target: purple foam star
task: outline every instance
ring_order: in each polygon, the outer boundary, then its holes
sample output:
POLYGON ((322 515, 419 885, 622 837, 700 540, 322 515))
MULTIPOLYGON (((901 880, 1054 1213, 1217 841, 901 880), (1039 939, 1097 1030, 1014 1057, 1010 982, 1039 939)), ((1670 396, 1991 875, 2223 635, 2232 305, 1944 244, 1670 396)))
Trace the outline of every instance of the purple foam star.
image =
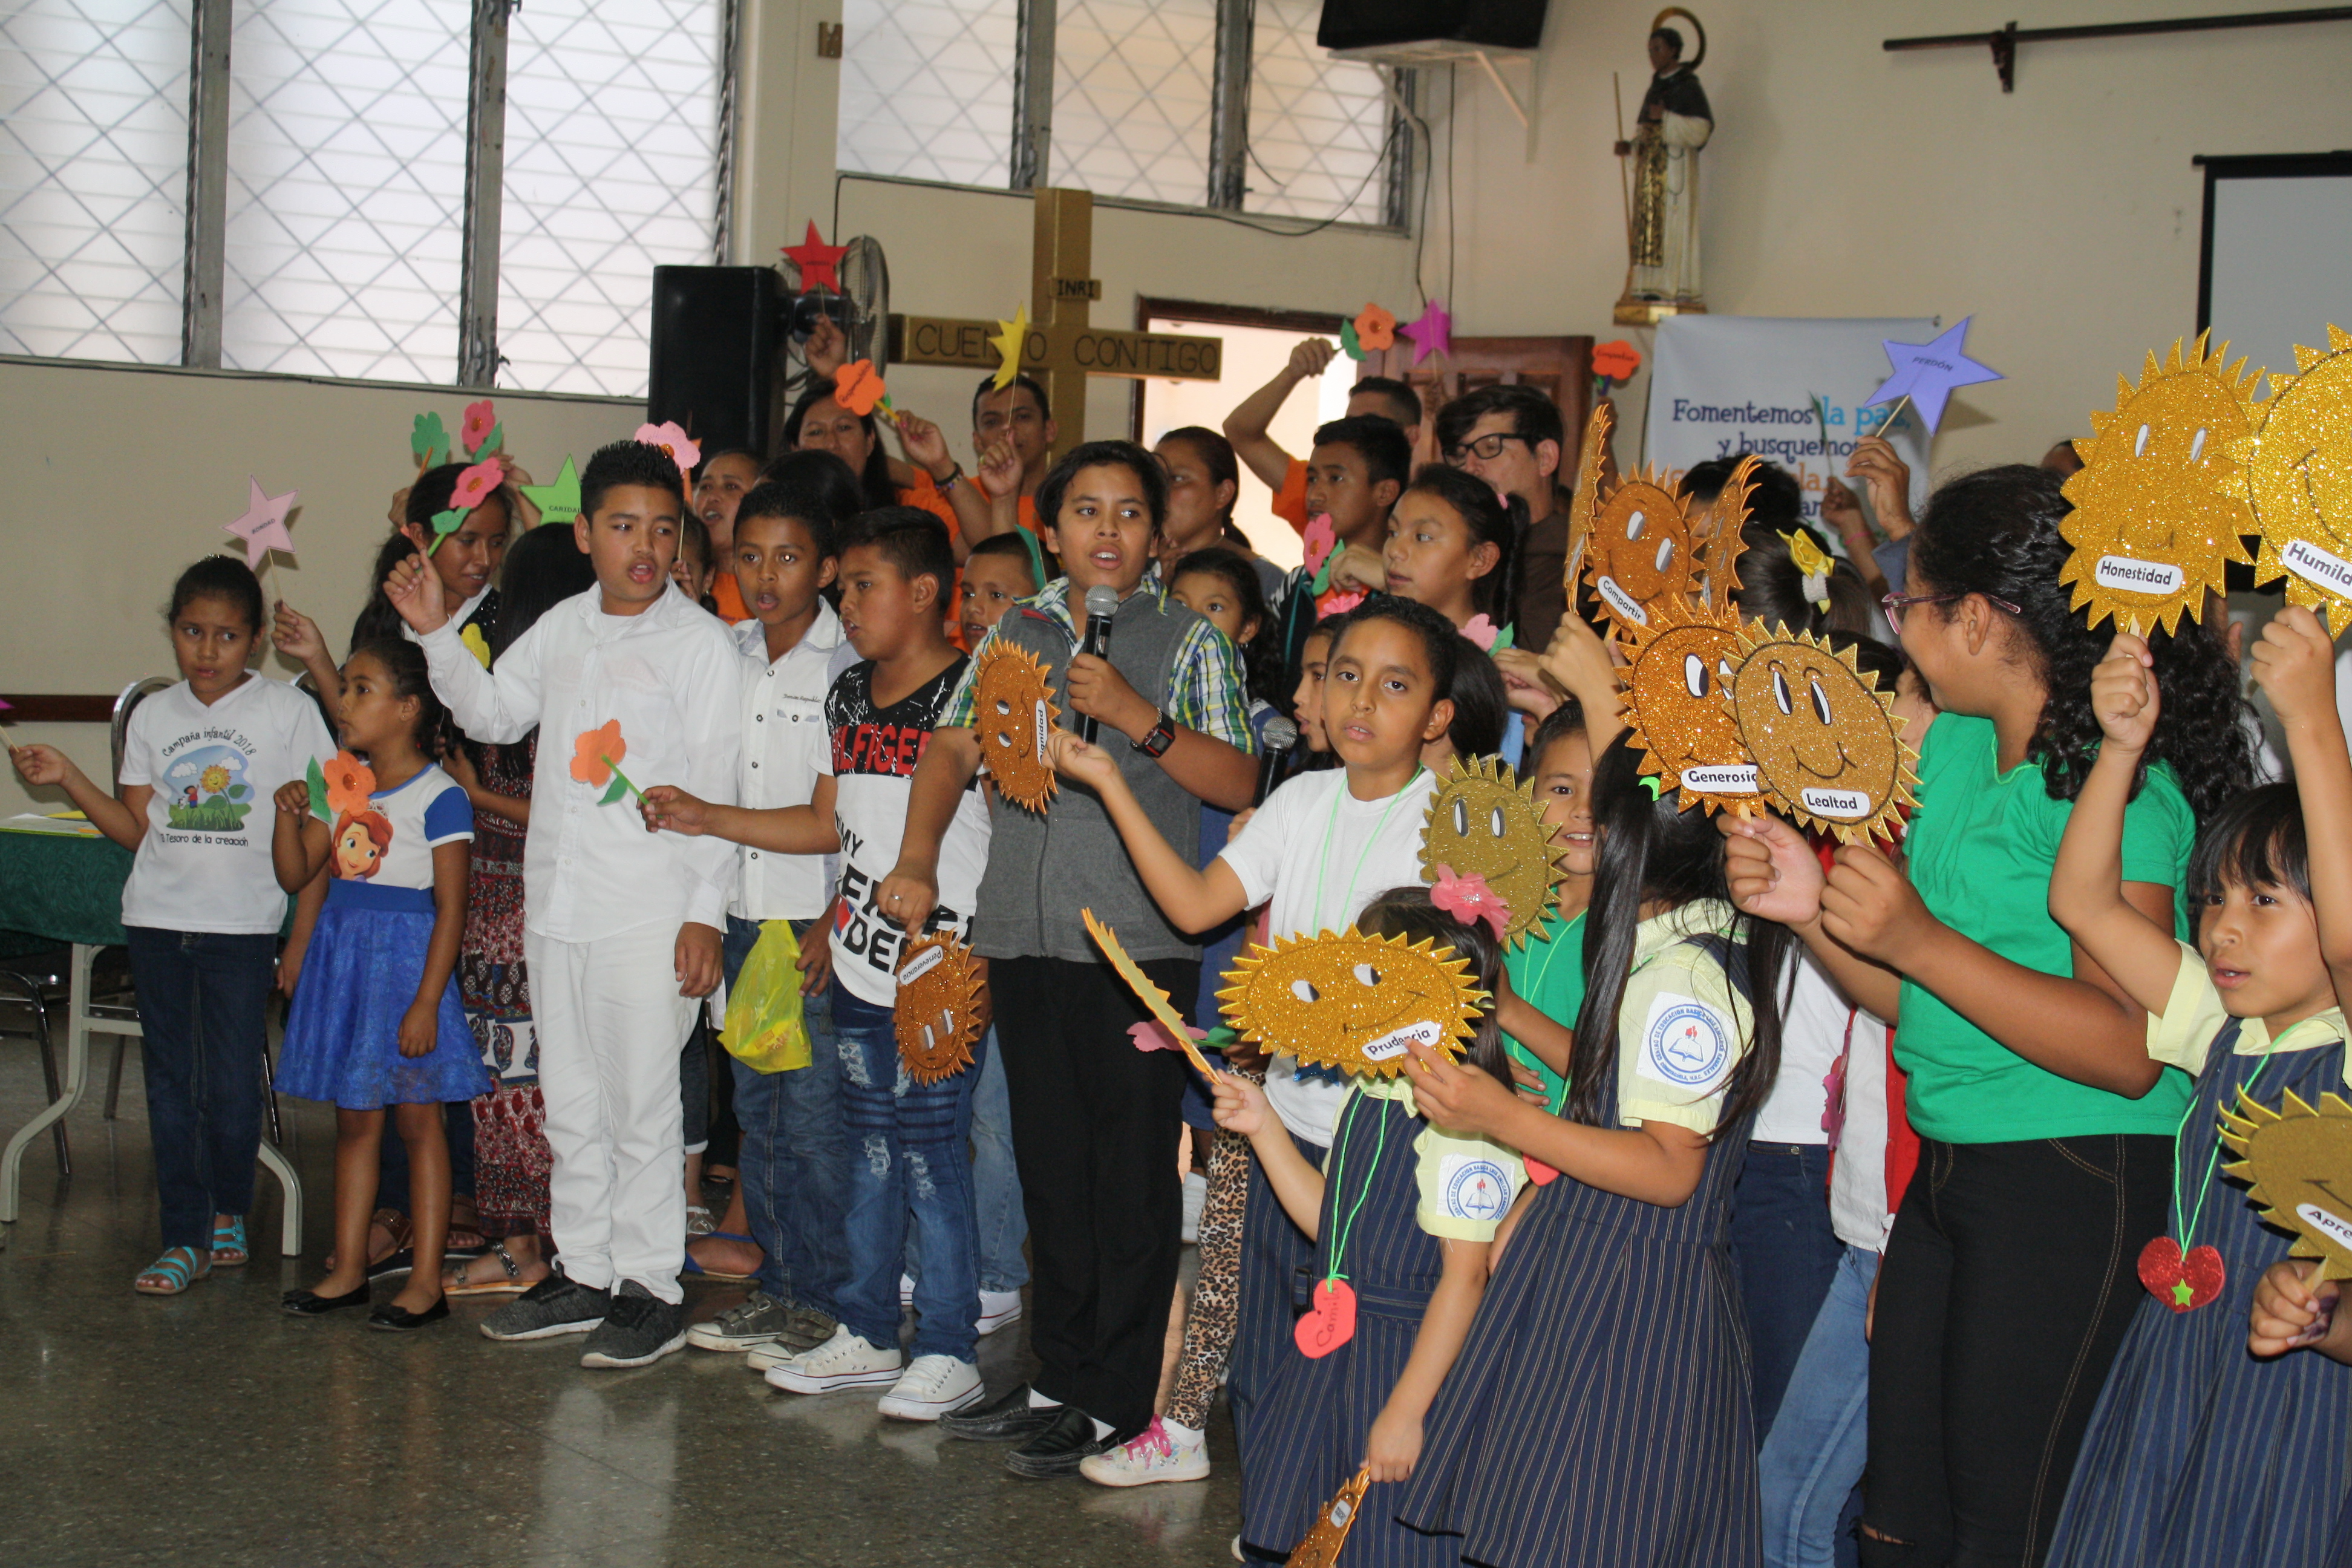
POLYGON ((1926 345, 1883 340, 1894 373, 1865 404, 1872 406, 1891 403, 1906 395, 1917 408, 1932 434, 1937 431, 1948 396, 1957 387, 2003 379, 2000 374, 1969 358, 1961 351, 1971 318, 1966 318, 1926 345))
POLYGON ((1412 322, 1400 326, 1396 331, 1413 341, 1415 349, 1412 363, 1416 368, 1432 353, 1451 355, 1451 319, 1441 300, 1431 298, 1421 316, 1412 322))
POLYGON ((245 544, 249 568, 258 571, 269 552, 278 549, 291 557, 295 551, 287 526, 287 518, 299 498, 299 490, 276 497, 267 496, 257 480, 249 476, 250 496, 247 511, 223 528, 245 544))

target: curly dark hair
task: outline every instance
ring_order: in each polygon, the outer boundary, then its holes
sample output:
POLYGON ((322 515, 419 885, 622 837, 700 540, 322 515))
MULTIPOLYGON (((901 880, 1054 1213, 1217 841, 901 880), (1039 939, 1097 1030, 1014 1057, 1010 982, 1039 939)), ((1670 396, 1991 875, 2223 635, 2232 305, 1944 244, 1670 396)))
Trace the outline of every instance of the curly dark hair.
MULTIPOLYGON (((1935 491, 1910 546, 1908 569, 1910 591, 1983 595, 2019 606, 2017 621, 2033 652, 2046 693, 2042 721, 2028 754, 2041 764, 2050 798, 2071 801, 2079 795, 2102 736, 2089 700, 2089 678, 2113 638, 2111 628, 2090 629, 2086 616, 2069 607, 2073 590, 2058 580, 2070 551, 2058 528, 2071 509, 2061 494, 2061 478, 2036 467, 2009 464, 1954 479, 1935 491)), ((2202 625, 2184 619, 2174 635, 2152 630, 2147 637, 2162 697, 2161 717, 2133 786, 2136 797, 2149 762, 2168 763, 2200 823, 2252 784, 2252 764, 2238 668, 2216 636, 2202 625)), ((1956 605, 1924 606, 1949 617, 1956 605)))

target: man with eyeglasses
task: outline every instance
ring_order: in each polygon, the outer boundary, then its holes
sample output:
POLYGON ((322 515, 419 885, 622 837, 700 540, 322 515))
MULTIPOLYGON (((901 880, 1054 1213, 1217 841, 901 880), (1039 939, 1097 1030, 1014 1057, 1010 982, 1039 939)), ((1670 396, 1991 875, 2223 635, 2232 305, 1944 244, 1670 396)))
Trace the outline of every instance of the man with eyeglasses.
POLYGON ((1516 496, 1526 504, 1529 521, 1519 541, 1519 596, 1515 609, 1517 646, 1538 653, 1547 647, 1568 606, 1561 578, 1566 564, 1568 498, 1558 487, 1565 430, 1559 408, 1538 390, 1523 384, 1495 384, 1475 389, 1446 404, 1435 418, 1435 437, 1443 460, 1480 479, 1507 499, 1516 496))

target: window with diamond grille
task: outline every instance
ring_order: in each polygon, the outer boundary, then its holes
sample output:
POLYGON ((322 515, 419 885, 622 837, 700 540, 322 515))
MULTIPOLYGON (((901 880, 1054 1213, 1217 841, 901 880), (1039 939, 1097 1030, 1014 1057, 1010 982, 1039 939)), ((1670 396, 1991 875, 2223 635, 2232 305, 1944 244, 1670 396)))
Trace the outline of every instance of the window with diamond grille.
POLYGON ((237 0, 232 43, 222 363, 234 368, 367 379, 446 383, 455 377, 463 221, 471 6, 467 0, 237 0))
POLYGON ((192 18, 185 0, 10 0, 0 11, 0 353, 169 364, 180 359, 192 18))
POLYGON ((1381 79, 1371 66, 1330 58, 1315 43, 1320 0, 1255 0, 1244 208, 1255 213, 1376 224, 1384 221, 1382 166, 1389 139, 1390 110, 1381 79))
POLYGON ((661 264, 707 264, 713 259, 724 14, 723 0, 530 0, 510 20, 498 334, 500 387, 641 397, 647 388, 652 268, 661 264))
POLYGON ((1048 177, 1054 185, 1083 187, 1100 196, 1146 199, 1198 206, 1206 201, 1217 10, 1215 0, 1058 0, 1055 26, 1055 89, 1048 177))
POLYGON ((836 162, 842 171, 1002 187, 1008 181, 1013 108, 1013 72, 1018 43, 1016 0, 845 0, 836 162))

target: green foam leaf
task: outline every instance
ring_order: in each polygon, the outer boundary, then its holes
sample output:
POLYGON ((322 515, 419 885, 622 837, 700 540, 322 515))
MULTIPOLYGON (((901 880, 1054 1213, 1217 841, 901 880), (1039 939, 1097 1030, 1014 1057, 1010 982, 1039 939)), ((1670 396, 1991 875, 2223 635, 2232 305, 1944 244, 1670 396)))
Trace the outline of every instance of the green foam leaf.
POLYGON ((601 805, 613 804, 622 799, 628 790, 626 781, 614 770, 613 781, 598 803, 601 805))
POLYGON ((311 814, 322 821, 331 823, 332 817, 328 806, 326 785, 321 766, 317 759, 313 758, 310 762, 306 774, 311 814))

